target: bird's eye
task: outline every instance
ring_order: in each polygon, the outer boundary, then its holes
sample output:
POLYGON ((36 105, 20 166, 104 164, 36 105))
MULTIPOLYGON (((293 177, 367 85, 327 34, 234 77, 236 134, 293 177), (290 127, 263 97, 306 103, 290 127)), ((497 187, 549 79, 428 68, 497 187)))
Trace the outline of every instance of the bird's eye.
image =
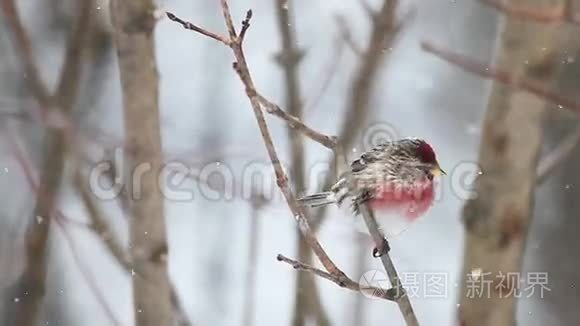
POLYGON ((434 177, 433 174, 429 173, 428 172, 427 177, 429 180, 433 180, 434 177))

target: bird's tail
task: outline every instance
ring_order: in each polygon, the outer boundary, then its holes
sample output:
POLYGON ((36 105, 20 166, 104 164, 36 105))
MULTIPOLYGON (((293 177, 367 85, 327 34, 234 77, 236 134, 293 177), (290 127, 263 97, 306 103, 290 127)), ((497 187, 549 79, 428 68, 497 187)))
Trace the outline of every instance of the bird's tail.
POLYGON ((318 207, 328 205, 337 202, 335 192, 328 191, 326 192, 322 192, 306 196, 298 199, 300 203, 306 206, 314 207, 318 207))

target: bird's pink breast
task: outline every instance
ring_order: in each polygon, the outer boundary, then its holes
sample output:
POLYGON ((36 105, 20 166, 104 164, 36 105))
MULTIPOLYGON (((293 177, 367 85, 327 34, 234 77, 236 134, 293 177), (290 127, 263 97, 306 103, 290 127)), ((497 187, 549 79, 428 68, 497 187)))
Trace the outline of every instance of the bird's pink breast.
POLYGON ((410 220, 414 220, 424 214, 431 206, 434 200, 434 184, 431 180, 408 185, 403 185, 385 184, 378 189, 373 198, 369 202, 372 208, 379 211, 385 210, 388 211, 393 211, 410 220))

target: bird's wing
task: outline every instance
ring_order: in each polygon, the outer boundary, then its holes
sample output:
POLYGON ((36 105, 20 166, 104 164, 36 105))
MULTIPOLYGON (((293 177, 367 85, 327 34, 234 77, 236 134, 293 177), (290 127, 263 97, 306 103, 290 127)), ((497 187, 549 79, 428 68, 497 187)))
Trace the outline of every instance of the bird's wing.
POLYGON ((354 160, 351 164, 351 171, 355 173, 363 170, 369 165, 378 161, 382 160, 391 154, 389 148, 388 144, 382 144, 378 145, 369 151, 363 153, 358 159, 354 160))

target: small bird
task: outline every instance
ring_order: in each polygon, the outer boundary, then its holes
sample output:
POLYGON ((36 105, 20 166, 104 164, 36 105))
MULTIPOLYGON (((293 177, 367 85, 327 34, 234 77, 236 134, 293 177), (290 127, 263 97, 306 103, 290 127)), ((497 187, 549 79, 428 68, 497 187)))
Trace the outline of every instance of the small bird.
POLYGON ((382 229, 388 233, 394 230, 388 230, 388 226, 394 219, 402 217, 405 222, 412 222, 425 213, 432 205, 435 197, 434 184, 434 177, 446 174, 438 163, 434 150, 425 140, 417 138, 406 138, 382 143, 364 153, 350 164, 350 169, 342 174, 330 190, 306 196, 298 200, 304 205, 312 207, 324 206, 335 203, 341 206, 345 200, 349 200, 354 214, 358 215, 360 205, 367 202, 376 213, 387 213, 385 218, 378 216, 378 222, 382 229))

